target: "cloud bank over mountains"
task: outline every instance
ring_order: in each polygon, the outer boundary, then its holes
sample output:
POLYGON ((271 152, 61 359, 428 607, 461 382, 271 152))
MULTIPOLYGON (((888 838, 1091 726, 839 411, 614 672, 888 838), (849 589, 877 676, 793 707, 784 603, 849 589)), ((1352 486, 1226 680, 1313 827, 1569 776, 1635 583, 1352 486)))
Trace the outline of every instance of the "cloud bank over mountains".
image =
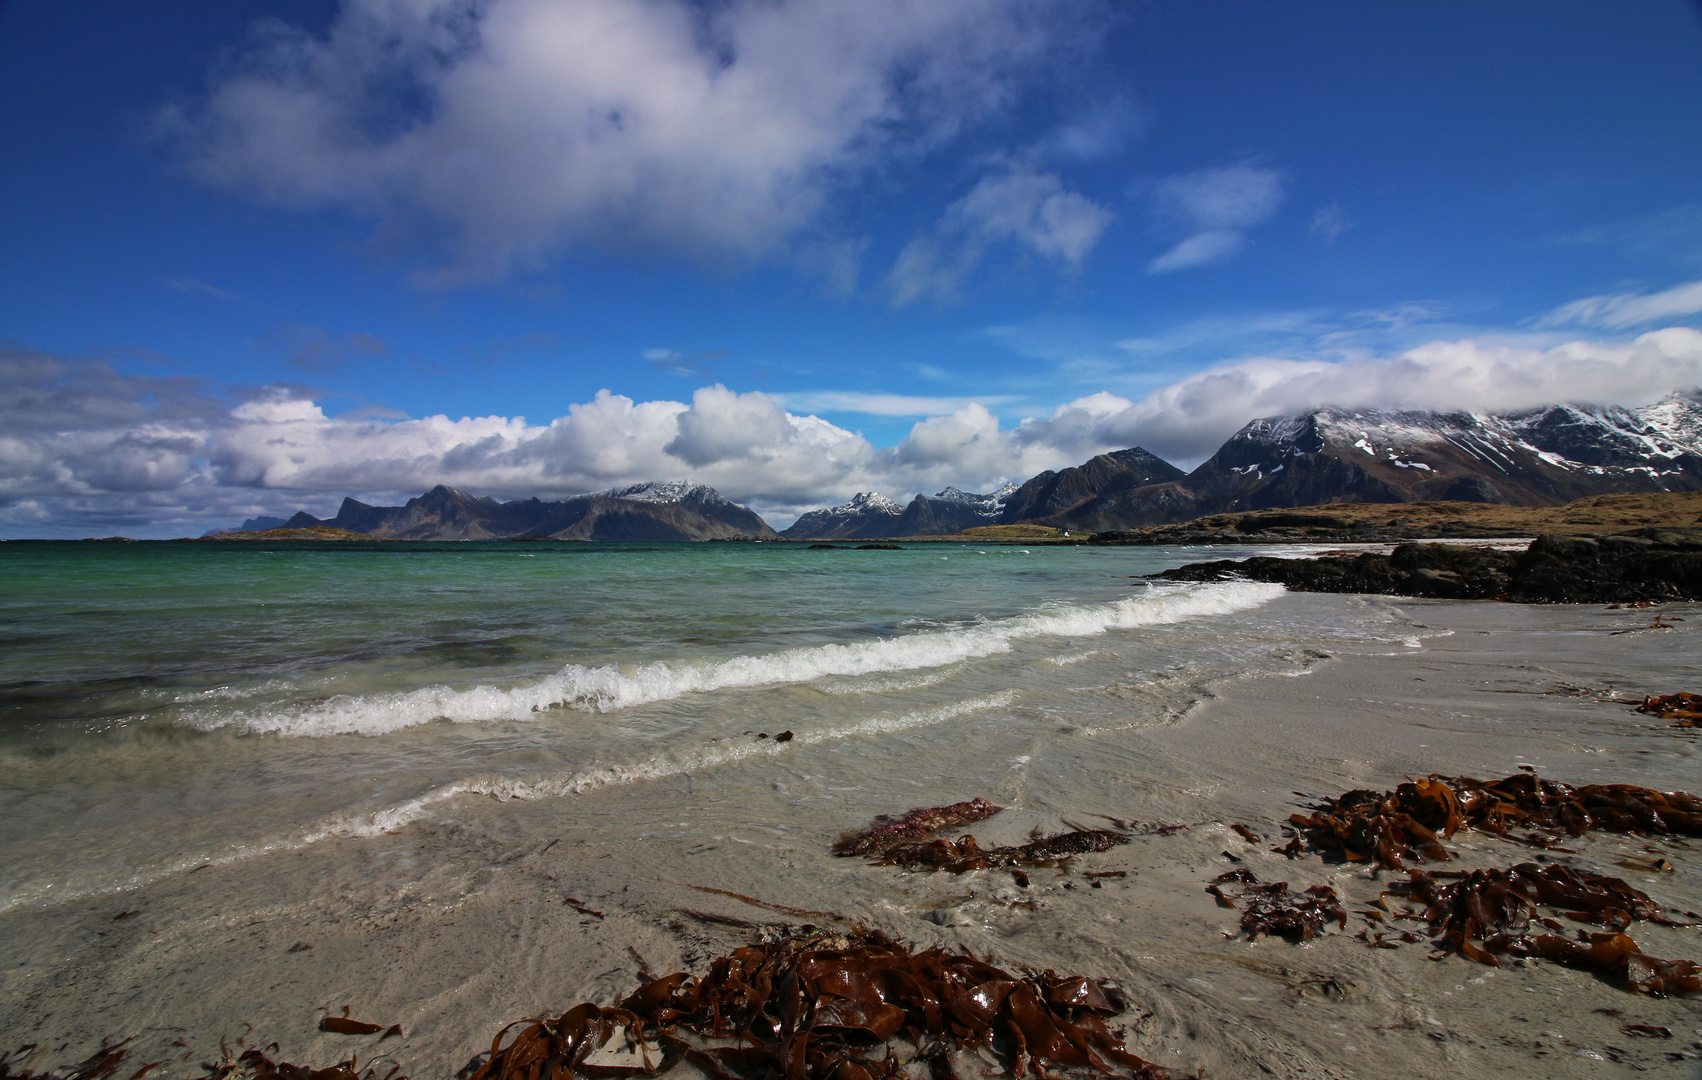
MULTIPOLYGON (((324 38, 274 20, 258 24, 247 46, 213 74, 207 93, 160 109, 152 127, 190 175, 211 186, 294 209, 341 209, 376 222, 382 237, 407 236, 447 258, 425 277, 439 285, 498 278, 583 248, 642 254, 661 253, 735 267, 778 258, 814 265, 842 287, 857 239, 834 235, 832 196, 931 150, 1012 105, 1023 89, 1091 43, 1104 25, 1092 0, 896 0, 688 3, 677 0, 347 0, 324 38)), ((1104 227, 1104 213, 1048 176, 995 171, 958 206, 955 229, 973 239, 1002 235, 1066 262, 1077 261, 1104 227)))
POLYGON ((0 530, 13 535, 72 535, 124 531, 177 536, 259 513, 301 508, 329 511, 342 496, 408 496, 438 483, 506 497, 555 497, 655 479, 692 476, 777 519, 870 489, 896 496, 953 485, 973 491, 1081 461, 1104 450, 1140 445, 1182 466, 1199 461, 1249 419, 1325 406, 1510 411, 1561 400, 1644 404, 1671 390, 1702 385, 1702 331, 1668 327, 1623 343, 1576 341, 1545 350, 1441 340, 1386 358, 1346 360, 1245 359, 1191 374, 1136 401, 1101 391, 1006 427, 986 405, 974 401, 918 422, 896 446, 883 448, 820 417, 789 412, 776 397, 713 386, 698 389, 689 401, 637 401, 605 391, 547 423, 501 416, 388 419, 362 415, 328 416, 311 391, 293 386, 214 388, 194 380, 124 375, 102 361, 54 357, 11 347, 0 357, 0 530))

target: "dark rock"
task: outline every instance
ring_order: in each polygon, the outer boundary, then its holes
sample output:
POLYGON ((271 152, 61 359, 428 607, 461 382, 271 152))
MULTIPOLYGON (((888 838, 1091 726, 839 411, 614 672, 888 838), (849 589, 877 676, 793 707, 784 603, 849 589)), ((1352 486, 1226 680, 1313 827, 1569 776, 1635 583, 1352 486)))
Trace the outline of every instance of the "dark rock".
POLYGON ((1702 544, 1685 536, 1670 542, 1644 536, 1567 537, 1539 536, 1523 553, 1457 545, 1402 544, 1389 555, 1326 556, 1309 559, 1255 558, 1197 563, 1156 574, 1153 578, 1175 581, 1213 581, 1243 579, 1279 583, 1294 591, 1386 594, 1445 599, 1498 599, 1529 603, 1625 603, 1646 600, 1702 600, 1702 544))

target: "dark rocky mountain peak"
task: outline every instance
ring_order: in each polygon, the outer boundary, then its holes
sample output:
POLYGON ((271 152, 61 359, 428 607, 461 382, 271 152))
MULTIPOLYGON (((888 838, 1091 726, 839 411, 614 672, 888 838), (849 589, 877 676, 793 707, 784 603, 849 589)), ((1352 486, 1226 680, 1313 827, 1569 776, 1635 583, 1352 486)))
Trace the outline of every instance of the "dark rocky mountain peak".
POLYGON ((1096 499, 1107 497, 1119 492, 1182 479, 1184 472, 1139 446, 1095 456, 1081 465, 1054 472, 1042 472, 1013 491, 1002 508, 1000 519, 1002 523, 1041 521, 1069 513, 1096 499))
POLYGON ((933 496, 917 494, 894 525, 896 536, 944 535, 976 527, 998 523, 1004 507, 1017 488, 1015 484, 1007 484, 992 492, 984 494, 966 493, 954 487, 948 487, 933 496))

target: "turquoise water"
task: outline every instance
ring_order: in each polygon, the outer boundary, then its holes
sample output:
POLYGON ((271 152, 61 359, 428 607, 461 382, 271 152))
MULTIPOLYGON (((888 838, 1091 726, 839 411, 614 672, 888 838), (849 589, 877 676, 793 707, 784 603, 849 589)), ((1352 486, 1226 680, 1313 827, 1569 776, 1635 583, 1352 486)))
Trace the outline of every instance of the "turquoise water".
MULTIPOLYGON (((801 545, 493 543, 268 544, 12 542, 0 546, 0 907, 129 886, 200 865, 373 832, 452 812, 459 799, 564 798, 591 788, 708 771, 777 749, 772 736, 791 731, 796 745, 852 745, 845 782, 889 768, 897 733, 960 745, 990 724, 1085 724, 1160 723, 1178 707, 1166 687, 1293 662, 1284 650, 1322 631, 1260 619, 1280 589, 1266 585, 1152 586, 1138 576, 1200 556, 1178 549, 914 545, 900 551, 814 550, 801 545)), ((1375 613, 1364 626, 1334 625, 1329 634, 1382 633, 1375 613)))
MULTIPOLYGON (((283 704, 305 691, 363 693, 543 677, 569 663, 588 667, 755 656, 803 647, 863 642, 1022 613, 1047 605, 1100 603, 1127 595, 1131 577, 1187 561, 1164 549, 913 548, 904 551, 814 550, 799 545, 498 543, 359 544, 10 543, 0 549, 0 739, 41 738, 66 723, 80 732, 145 723, 198 696, 255 692, 283 704)), ((215 709, 198 713, 202 726, 217 721, 215 709)))

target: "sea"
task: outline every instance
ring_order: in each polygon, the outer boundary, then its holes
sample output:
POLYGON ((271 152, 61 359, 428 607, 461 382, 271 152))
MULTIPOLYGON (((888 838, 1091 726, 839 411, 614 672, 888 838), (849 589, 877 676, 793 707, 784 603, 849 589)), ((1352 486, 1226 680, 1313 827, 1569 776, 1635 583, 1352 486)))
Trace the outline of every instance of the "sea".
POLYGON ((570 800, 598 788, 737 773, 732 765, 813 746, 830 749, 822 792, 850 792, 926 753, 951 753, 997 734, 1005 739, 1174 722, 1214 679, 1293 671, 1347 642, 1417 647, 1412 628, 1380 604, 1272 607, 1282 588, 1258 583, 1160 584, 1143 576, 1213 554, 1199 549, 912 544, 897 550, 770 543, 568 543, 12 542, 0 544, 0 910, 140 887, 162 877, 450 817, 467 801, 570 800))

